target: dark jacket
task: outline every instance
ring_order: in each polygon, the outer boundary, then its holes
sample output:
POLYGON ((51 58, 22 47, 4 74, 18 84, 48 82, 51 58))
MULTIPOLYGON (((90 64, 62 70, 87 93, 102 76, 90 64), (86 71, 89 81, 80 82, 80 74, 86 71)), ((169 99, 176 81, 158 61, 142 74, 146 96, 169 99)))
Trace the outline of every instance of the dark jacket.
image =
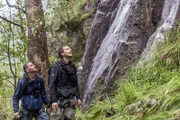
POLYGON ((45 89, 44 82, 43 78, 36 74, 36 79, 34 80, 30 80, 26 74, 24 74, 23 78, 21 78, 18 82, 16 89, 13 96, 13 106, 14 112, 18 112, 19 110, 19 102, 20 98, 22 102, 22 107, 28 110, 32 111, 36 111, 41 109, 42 102, 44 102, 47 106, 49 103, 49 102, 45 89), (27 82, 25 81, 26 79, 27 81, 27 82), (35 93, 36 91, 36 95, 35 93))
POLYGON ((74 64, 71 61, 67 64, 63 59, 58 61, 57 62, 54 67, 52 67, 49 78, 49 86, 50 94, 52 102, 57 102, 57 100, 61 97, 62 97, 64 96, 60 94, 57 89, 59 88, 63 88, 70 87, 75 88, 75 95, 78 100, 80 98, 78 85, 78 81, 76 72, 76 68, 74 64))

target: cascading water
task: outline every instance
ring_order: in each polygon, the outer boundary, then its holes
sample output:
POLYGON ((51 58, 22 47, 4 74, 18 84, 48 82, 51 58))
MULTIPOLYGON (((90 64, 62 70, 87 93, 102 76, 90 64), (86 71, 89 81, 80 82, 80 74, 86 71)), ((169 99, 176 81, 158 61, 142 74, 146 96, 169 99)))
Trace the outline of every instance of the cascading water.
MULTIPOLYGON (((106 76, 114 76, 114 74, 116 70, 116 63, 118 63, 119 57, 117 53, 120 48, 122 43, 126 43, 127 38, 129 33, 126 30, 126 22, 130 15, 133 9, 137 2, 137 0, 121 0, 119 4, 119 8, 117 12, 117 14, 112 25, 111 25, 110 29, 107 34, 102 43, 97 53, 95 58, 93 59, 93 63, 91 66, 91 71, 88 78, 85 91, 84 94, 83 105, 85 108, 89 101, 87 100, 90 99, 94 88, 96 87, 96 83, 98 79, 100 79, 101 76, 105 70, 109 68, 108 75, 106 76), (118 56, 114 58, 114 55, 118 56)), ((128 43, 126 44, 131 44, 129 43, 128 43)))
POLYGON ((148 59, 151 55, 151 54, 156 46, 156 43, 159 42, 163 42, 165 38, 165 37, 168 32, 173 26, 175 22, 176 15, 179 7, 180 1, 180 0, 166 0, 164 6, 162 17, 161 23, 162 23, 161 25, 151 37, 149 38, 146 49, 144 51, 141 57, 140 63, 141 65, 142 60, 144 60, 148 59))

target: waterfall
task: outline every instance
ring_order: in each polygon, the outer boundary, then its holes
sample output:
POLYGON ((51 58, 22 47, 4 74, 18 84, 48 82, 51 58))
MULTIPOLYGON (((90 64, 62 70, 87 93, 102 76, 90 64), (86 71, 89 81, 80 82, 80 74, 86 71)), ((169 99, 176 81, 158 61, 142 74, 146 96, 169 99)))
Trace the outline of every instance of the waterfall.
POLYGON ((45 12, 47 10, 47 6, 48 2, 47 0, 42 0, 42 7, 45 12))
MULTIPOLYGON (((133 7, 136 5, 137 1, 138 0, 121 0, 119 3, 119 8, 117 12, 116 16, 106 36, 103 40, 101 45, 97 53, 95 59, 94 57, 93 62, 91 66, 91 71, 88 78, 85 91, 84 94, 83 105, 85 108, 88 102, 88 99, 90 99, 92 94, 93 94, 93 90, 96 86, 96 83, 98 79, 100 79, 101 76, 105 70, 109 69, 107 77, 108 76, 114 76, 114 74, 116 70, 117 64, 115 63, 118 63, 119 57, 117 53, 120 48, 122 43, 130 44, 126 42, 129 33, 126 30, 126 22, 128 19, 133 10, 133 7)), ((105 83, 107 82, 105 81, 104 81, 105 83)))
POLYGON ((161 25, 156 31, 153 35, 152 34, 148 41, 147 46, 143 53, 141 57, 140 63, 141 65, 142 61, 148 59, 151 55, 151 54, 155 48, 156 47, 156 43, 159 42, 163 42, 165 38, 165 37, 170 29, 172 28, 175 22, 175 20, 178 9, 180 1, 180 0, 166 0, 164 4, 163 12, 162 16, 161 25))

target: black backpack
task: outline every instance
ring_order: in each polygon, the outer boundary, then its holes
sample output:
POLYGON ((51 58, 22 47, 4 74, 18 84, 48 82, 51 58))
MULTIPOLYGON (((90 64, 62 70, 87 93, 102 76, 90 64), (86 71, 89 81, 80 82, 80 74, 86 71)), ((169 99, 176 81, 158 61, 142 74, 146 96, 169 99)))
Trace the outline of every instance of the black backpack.
MULTIPOLYGON (((50 82, 50 77, 51 71, 54 67, 58 65, 58 66, 62 66, 60 62, 57 61, 56 63, 52 64, 48 70, 48 86, 50 82)), ((62 69, 62 67, 59 68, 62 69)))
POLYGON ((22 78, 24 81, 24 85, 23 83, 24 88, 23 93, 23 95, 25 91, 26 91, 29 84, 28 80, 24 78, 22 78))
MULTIPOLYGON (((60 65, 59 71, 61 71, 64 67, 63 63, 60 62, 62 61, 57 61, 56 63, 52 64, 50 68, 48 70, 48 86, 50 82, 50 78, 51 70, 58 65, 59 67, 60 65)), ((76 80, 77 80, 75 76, 76 75, 71 75, 72 78, 76 80)), ((67 72, 67 70, 65 68, 64 70, 67 72)))

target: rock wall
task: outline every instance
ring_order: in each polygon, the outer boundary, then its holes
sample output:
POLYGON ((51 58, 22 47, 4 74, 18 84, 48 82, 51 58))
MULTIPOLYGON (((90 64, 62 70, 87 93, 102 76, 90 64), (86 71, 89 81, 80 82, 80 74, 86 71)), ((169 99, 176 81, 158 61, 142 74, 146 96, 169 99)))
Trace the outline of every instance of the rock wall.
POLYGON ((110 94, 111 90, 114 85, 115 80, 119 80, 121 79, 116 79, 126 74, 131 67, 139 58, 141 54, 146 46, 148 40, 151 35, 156 29, 157 25, 160 24, 162 12, 163 8, 164 0, 146 0, 148 1, 140 0, 133 1, 129 0, 105 0, 99 2, 94 20, 92 24, 82 61, 82 71, 79 75, 80 83, 80 89, 83 99, 83 107, 85 108, 94 101, 97 97, 102 95, 105 93, 110 94))

